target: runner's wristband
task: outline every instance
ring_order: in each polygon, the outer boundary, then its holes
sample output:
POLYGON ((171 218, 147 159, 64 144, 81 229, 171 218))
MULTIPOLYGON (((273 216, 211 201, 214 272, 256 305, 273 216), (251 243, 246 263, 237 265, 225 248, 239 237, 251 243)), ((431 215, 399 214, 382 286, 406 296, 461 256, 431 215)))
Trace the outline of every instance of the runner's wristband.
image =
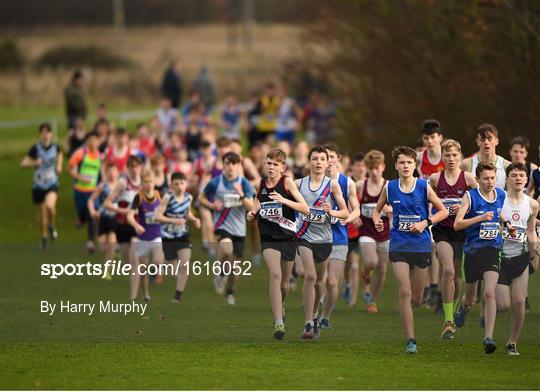
POLYGON ((433 221, 432 223, 431 219, 427 218, 426 220, 427 222, 427 226, 429 227, 433 225, 433 221))

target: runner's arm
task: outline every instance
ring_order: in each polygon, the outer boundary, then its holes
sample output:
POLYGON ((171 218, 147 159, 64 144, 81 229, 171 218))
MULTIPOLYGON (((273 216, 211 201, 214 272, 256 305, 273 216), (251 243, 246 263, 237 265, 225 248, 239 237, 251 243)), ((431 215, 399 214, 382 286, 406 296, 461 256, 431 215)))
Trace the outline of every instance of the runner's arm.
POLYGON ((349 215, 348 209, 344 199, 342 193, 341 189, 339 185, 336 180, 331 180, 330 187, 333 197, 336 202, 338 206, 339 210, 335 210, 331 209, 328 212, 329 215, 335 217, 339 219, 347 219, 349 215))

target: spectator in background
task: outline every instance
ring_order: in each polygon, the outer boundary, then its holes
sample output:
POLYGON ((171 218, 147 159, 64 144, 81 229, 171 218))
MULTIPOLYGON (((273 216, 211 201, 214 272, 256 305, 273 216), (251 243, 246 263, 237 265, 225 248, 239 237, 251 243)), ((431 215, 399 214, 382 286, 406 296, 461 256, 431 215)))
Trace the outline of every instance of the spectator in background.
POLYGON ((176 109, 179 109, 182 99, 183 92, 182 87, 182 81, 180 72, 181 68, 180 62, 176 60, 172 60, 163 77, 161 88, 162 96, 170 99, 172 107, 176 109))
POLYGON ((277 127, 277 118, 280 106, 280 100, 276 93, 276 86, 271 82, 266 83, 264 92, 249 115, 256 126, 251 128, 249 138, 251 144, 261 141, 271 144, 277 127))
POLYGON ((242 117, 240 107, 236 98, 233 94, 228 94, 225 99, 221 106, 220 111, 218 118, 220 129, 220 135, 225 136, 231 139, 236 139, 240 138, 240 133, 242 125, 242 117))
POLYGON ((208 67, 207 65, 203 65, 193 84, 192 88, 199 93, 201 99, 205 106, 206 112, 210 111, 215 101, 215 91, 214 84, 211 78, 208 67))
POLYGON ((78 116, 74 119, 73 126, 74 127, 70 127, 66 136, 65 146, 68 153, 68 157, 72 157, 71 156, 75 150, 76 150, 84 144, 87 133, 84 117, 78 116))
POLYGON ((310 115, 308 122, 308 126, 307 139, 313 144, 322 144, 330 142, 333 140, 336 134, 336 108, 331 102, 328 96, 321 95, 318 100, 317 105, 310 115))
POLYGON ((288 97, 285 88, 282 87, 277 89, 277 95, 280 101, 279 111, 277 117, 277 125, 275 137, 277 142, 286 141, 291 144, 293 144, 295 140, 297 131, 298 131, 302 116, 302 110, 298 105, 295 100, 290 97, 288 97))
POLYGON ((159 121, 160 125, 160 138, 163 140, 167 140, 172 132, 174 131, 179 122, 179 116, 178 111, 174 108, 172 106, 170 98, 166 97, 162 97, 160 104, 160 107, 157 112, 157 117, 159 121))
POLYGON ((83 73, 79 70, 76 70, 73 74, 70 83, 65 89, 64 93, 66 102, 66 110, 68 125, 68 129, 71 129, 75 127, 75 122, 78 117, 86 118, 87 113, 87 109, 82 88, 84 83, 83 73))
POLYGON ((197 106, 200 104, 202 105, 201 97, 199 93, 195 90, 191 90, 189 93, 188 100, 186 104, 182 107, 181 111, 181 115, 185 117, 187 116, 192 107, 197 106))

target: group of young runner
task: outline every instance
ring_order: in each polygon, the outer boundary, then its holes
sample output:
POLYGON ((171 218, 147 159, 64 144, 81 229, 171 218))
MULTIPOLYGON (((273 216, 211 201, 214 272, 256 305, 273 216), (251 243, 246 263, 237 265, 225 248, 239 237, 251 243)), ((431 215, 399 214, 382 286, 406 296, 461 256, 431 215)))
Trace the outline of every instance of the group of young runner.
MULTIPOLYGON (((323 329, 330 328, 330 319, 342 285, 344 299, 353 306, 360 289, 368 313, 378 313, 377 301, 390 263, 398 286, 399 310, 405 330, 407 353, 417 353, 413 310, 425 301, 445 315, 441 339, 451 339, 464 322, 480 291, 485 331, 484 350, 488 354, 497 350, 493 335, 497 313, 513 308, 506 353, 519 356, 516 345, 525 318, 529 275, 537 269, 540 250, 538 239, 539 222, 540 169, 526 162, 529 145, 525 137, 512 140, 511 163, 495 153, 500 137, 496 128, 486 123, 477 128, 477 153, 463 160, 460 142, 444 138, 438 120, 425 120, 420 131, 426 148, 420 152, 404 145, 393 148, 392 158, 399 177, 391 181, 384 178, 386 158, 381 151, 373 150, 350 157, 341 154, 336 146, 330 144, 310 146, 302 140, 293 145, 282 140, 273 149, 269 141, 256 141, 250 148, 250 156, 242 156, 242 142, 207 134, 200 140, 198 157, 182 160, 173 141, 158 148, 156 154, 150 157, 104 139, 95 131, 87 134, 84 144, 71 154, 68 169, 74 181, 74 197, 79 223, 88 223, 88 250, 93 252, 93 237, 96 227, 101 250, 109 260, 119 248, 123 260, 135 265, 152 262, 179 264, 173 302, 180 302, 186 287, 191 249, 189 226, 201 231, 202 242, 211 257, 222 261, 243 259, 245 237, 251 231, 253 253, 261 253, 268 269, 270 302, 274 321, 274 339, 285 338, 285 303, 294 278, 303 277, 302 295, 304 318, 301 340, 317 339, 323 329)), ((35 168, 32 193, 34 202, 39 206, 41 247, 58 237, 55 225, 57 192, 62 163, 62 150, 53 142, 50 125, 40 126, 40 141, 30 149, 21 166, 35 168)), ((231 305, 236 304, 235 287, 238 275, 221 271, 214 279, 215 290, 231 305)), ((131 275, 130 299, 138 299, 141 281, 144 300, 150 300, 149 275, 131 275)), ((116 141, 126 133, 119 132, 116 141)))

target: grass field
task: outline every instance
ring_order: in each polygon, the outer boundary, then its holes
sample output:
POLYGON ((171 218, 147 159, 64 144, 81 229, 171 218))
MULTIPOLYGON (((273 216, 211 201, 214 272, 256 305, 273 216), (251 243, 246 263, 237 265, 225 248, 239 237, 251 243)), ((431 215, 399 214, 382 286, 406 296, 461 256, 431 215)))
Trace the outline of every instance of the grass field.
MULTIPOLYGON (((509 314, 498 316, 495 335, 500 350, 492 356, 484 356, 482 348, 483 332, 478 325, 478 308, 470 314, 467 325, 457 333, 454 341, 441 341, 442 317, 422 308, 415 312, 419 353, 416 357, 404 354, 404 338, 397 310, 397 292, 391 271, 379 303, 380 313, 370 316, 359 306, 350 309, 340 299, 332 320, 335 329, 323 332, 320 341, 305 343, 299 341, 302 325, 300 290, 292 292, 287 304, 287 336, 283 342, 272 341, 272 321, 267 292, 266 268, 253 267, 253 275, 239 281, 236 307, 229 307, 223 298, 213 292, 210 277, 191 277, 182 305, 170 304, 174 284, 171 278, 152 288, 152 300, 146 315, 82 314, 63 314, 51 316, 40 313, 39 300, 95 303, 101 299, 127 303, 129 284, 127 278, 116 278, 110 282, 94 277, 67 277, 51 280, 39 275, 40 264, 45 262, 80 263, 100 260, 97 256, 88 258, 83 249, 84 231, 74 229, 75 216, 68 176, 63 175, 58 206, 60 239, 44 254, 37 252, 37 218, 30 197, 31 172, 19 168, 19 160, 38 134, 33 127, 15 130, 2 130, 0 192, 1 230, 1 251, 0 388, 5 389, 447 389, 537 389, 540 384, 540 283, 534 275, 530 285, 531 314, 527 316, 519 346, 520 358, 507 357, 504 353, 509 314)), ((14 119, 25 113, 4 107, 3 120, 14 119)), ((195 259, 206 260, 194 235, 195 259)), ((246 259, 250 259, 249 246, 246 242, 246 259)))

